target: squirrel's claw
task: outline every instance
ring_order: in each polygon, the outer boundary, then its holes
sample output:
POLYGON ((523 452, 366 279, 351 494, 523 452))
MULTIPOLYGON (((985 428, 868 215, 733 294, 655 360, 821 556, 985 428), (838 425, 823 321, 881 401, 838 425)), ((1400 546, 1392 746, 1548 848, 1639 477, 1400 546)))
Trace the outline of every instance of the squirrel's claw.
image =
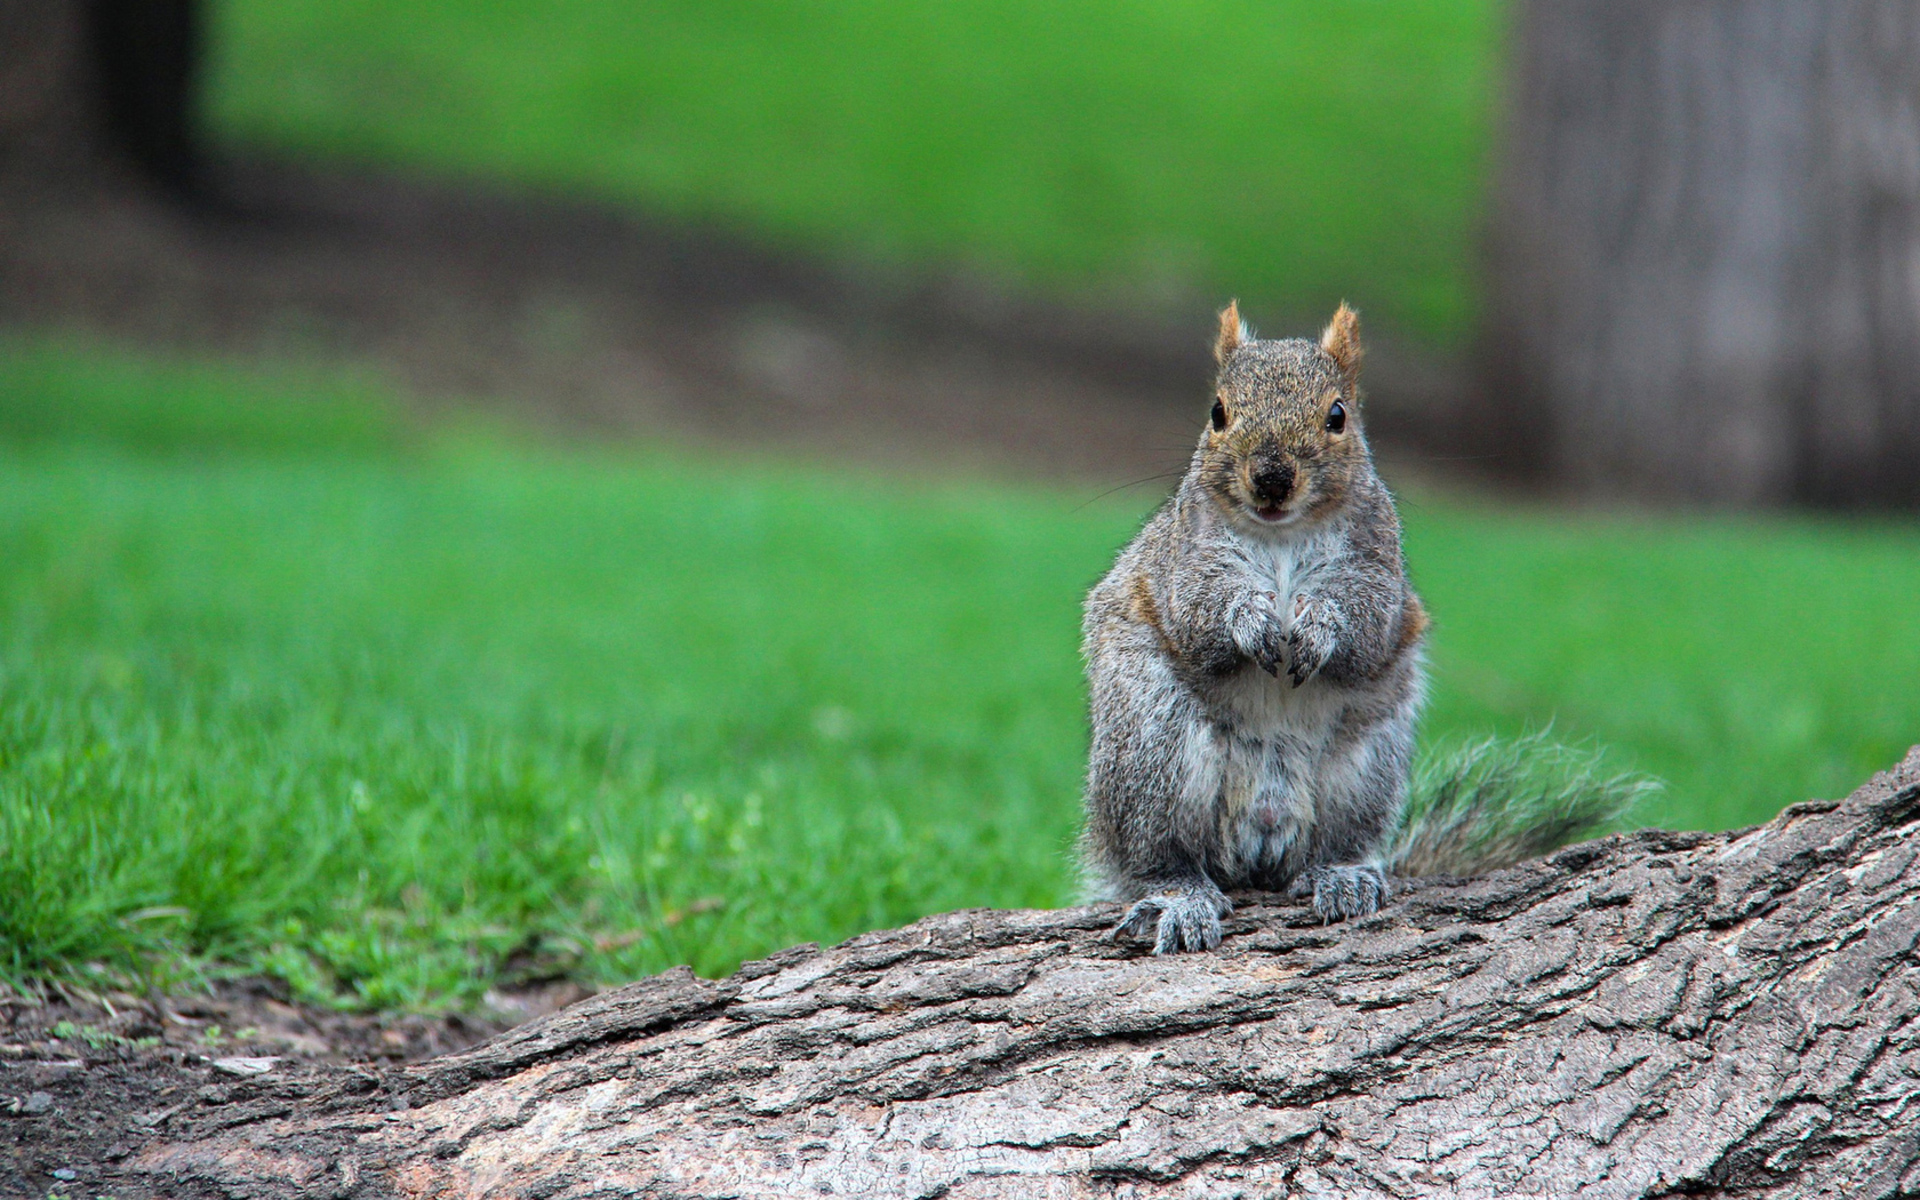
POLYGON ((1331 655, 1330 640, 1311 625, 1299 624, 1287 635, 1287 672, 1295 688, 1301 687, 1315 676, 1331 655))
POLYGON ((1158 916, 1158 907, 1153 903, 1156 898, 1147 898, 1132 905, 1122 919, 1107 932, 1105 939, 1109 941, 1117 941, 1123 934, 1135 937, 1142 937, 1146 935, 1149 923, 1158 916))
POLYGON ((1240 635, 1242 645, 1248 648, 1248 656, 1267 673, 1277 679, 1285 666, 1287 654, 1286 638, 1282 631, 1275 610, 1276 598, 1272 592, 1256 594, 1245 610, 1250 620, 1250 627, 1240 635))
POLYGON ((1289 888, 1289 894, 1298 897, 1311 896, 1316 915, 1325 923, 1367 915, 1377 911, 1391 897, 1392 891, 1388 877, 1377 867, 1368 865, 1315 866, 1297 876, 1289 888))
POLYGON ((1276 679, 1282 674, 1283 669, 1290 673, 1292 668, 1285 666, 1284 656, 1274 649, 1270 648, 1264 648, 1253 657, 1256 664, 1276 679))
POLYGON ((1107 934, 1107 940, 1116 940, 1123 933, 1144 939, 1150 922, 1154 930, 1154 953, 1158 955, 1187 951, 1209 950, 1219 945, 1222 935, 1221 918, 1232 911, 1231 902, 1218 892, 1211 894, 1194 889, 1145 897, 1132 905, 1124 917, 1107 934))

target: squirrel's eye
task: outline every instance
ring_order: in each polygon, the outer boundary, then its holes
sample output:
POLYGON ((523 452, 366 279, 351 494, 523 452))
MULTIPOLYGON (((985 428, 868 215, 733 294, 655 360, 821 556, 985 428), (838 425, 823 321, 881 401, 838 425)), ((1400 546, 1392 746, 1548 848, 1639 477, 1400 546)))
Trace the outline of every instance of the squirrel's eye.
POLYGON ((1331 432, 1338 433, 1343 431, 1346 423, 1346 412, 1341 402, 1335 401, 1329 411, 1326 421, 1326 428, 1331 432))
POLYGON ((1216 400, 1212 406, 1211 415, 1211 423, 1214 430, 1219 431, 1226 427, 1228 419, 1224 405, 1220 400, 1216 400))

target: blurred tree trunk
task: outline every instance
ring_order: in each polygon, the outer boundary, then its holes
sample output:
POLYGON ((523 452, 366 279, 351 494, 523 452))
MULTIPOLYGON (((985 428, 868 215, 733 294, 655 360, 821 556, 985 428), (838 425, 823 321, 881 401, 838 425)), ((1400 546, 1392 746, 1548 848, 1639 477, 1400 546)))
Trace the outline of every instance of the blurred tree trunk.
POLYGON ((1508 468, 1588 493, 1726 502, 1912 506, 1920 502, 1920 5, 1907 0, 1804 3, 1800 0, 1535 0, 1519 10, 1504 153, 1494 201, 1485 356, 1490 448, 1508 468))
POLYGON ((148 179, 179 195, 197 192, 202 176, 196 136, 196 95, 202 39, 200 0, 0 0, 0 167, 13 180, 66 177, 108 160, 132 166, 148 179))
POLYGON ((109 140, 151 178, 177 193, 196 193, 202 180, 196 133, 198 80, 202 35, 199 0, 91 0, 91 51, 98 68, 100 108, 109 140))

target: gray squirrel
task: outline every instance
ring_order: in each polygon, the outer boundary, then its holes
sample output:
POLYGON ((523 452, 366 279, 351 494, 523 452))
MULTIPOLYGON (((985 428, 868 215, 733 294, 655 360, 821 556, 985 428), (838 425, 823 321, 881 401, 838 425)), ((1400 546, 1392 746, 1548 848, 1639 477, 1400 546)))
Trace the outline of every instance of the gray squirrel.
POLYGON ((1391 895, 1386 854, 1402 820, 1424 687, 1423 640, 1429 621, 1406 576, 1397 511, 1374 467, 1359 419, 1362 350, 1356 313, 1343 302, 1320 339, 1256 340, 1240 319, 1236 301, 1222 312, 1215 352, 1218 370, 1210 419, 1182 482, 1088 595, 1083 625, 1093 721, 1082 854, 1096 895, 1131 904, 1114 933, 1152 934, 1156 954, 1217 946, 1230 889, 1286 890, 1305 897, 1327 922, 1372 913, 1391 895))

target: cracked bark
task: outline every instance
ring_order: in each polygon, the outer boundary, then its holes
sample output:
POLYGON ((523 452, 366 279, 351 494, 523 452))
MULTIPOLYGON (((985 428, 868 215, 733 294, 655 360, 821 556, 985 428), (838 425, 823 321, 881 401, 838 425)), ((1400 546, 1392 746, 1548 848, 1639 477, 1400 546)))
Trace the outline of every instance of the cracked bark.
POLYGON ((715 982, 674 971, 595 998, 475 1049, 383 1075, 340 1071, 256 1087, 249 1098, 203 1108, 196 1125, 139 1153, 126 1182, 172 1196, 1129 1196, 1898 1196, 1920 1191, 1920 876, 1913 833, 1920 818, 1920 748, 1844 802, 1798 804, 1767 825, 1730 834, 1646 832, 1610 837, 1475 880, 1418 881, 1380 915, 1344 926, 1317 927, 1303 906, 1270 896, 1244 900, 1219 953, 1158 958, 1102 940, 1119 908, 950 913, 825 950, 797 947, 715 982))

